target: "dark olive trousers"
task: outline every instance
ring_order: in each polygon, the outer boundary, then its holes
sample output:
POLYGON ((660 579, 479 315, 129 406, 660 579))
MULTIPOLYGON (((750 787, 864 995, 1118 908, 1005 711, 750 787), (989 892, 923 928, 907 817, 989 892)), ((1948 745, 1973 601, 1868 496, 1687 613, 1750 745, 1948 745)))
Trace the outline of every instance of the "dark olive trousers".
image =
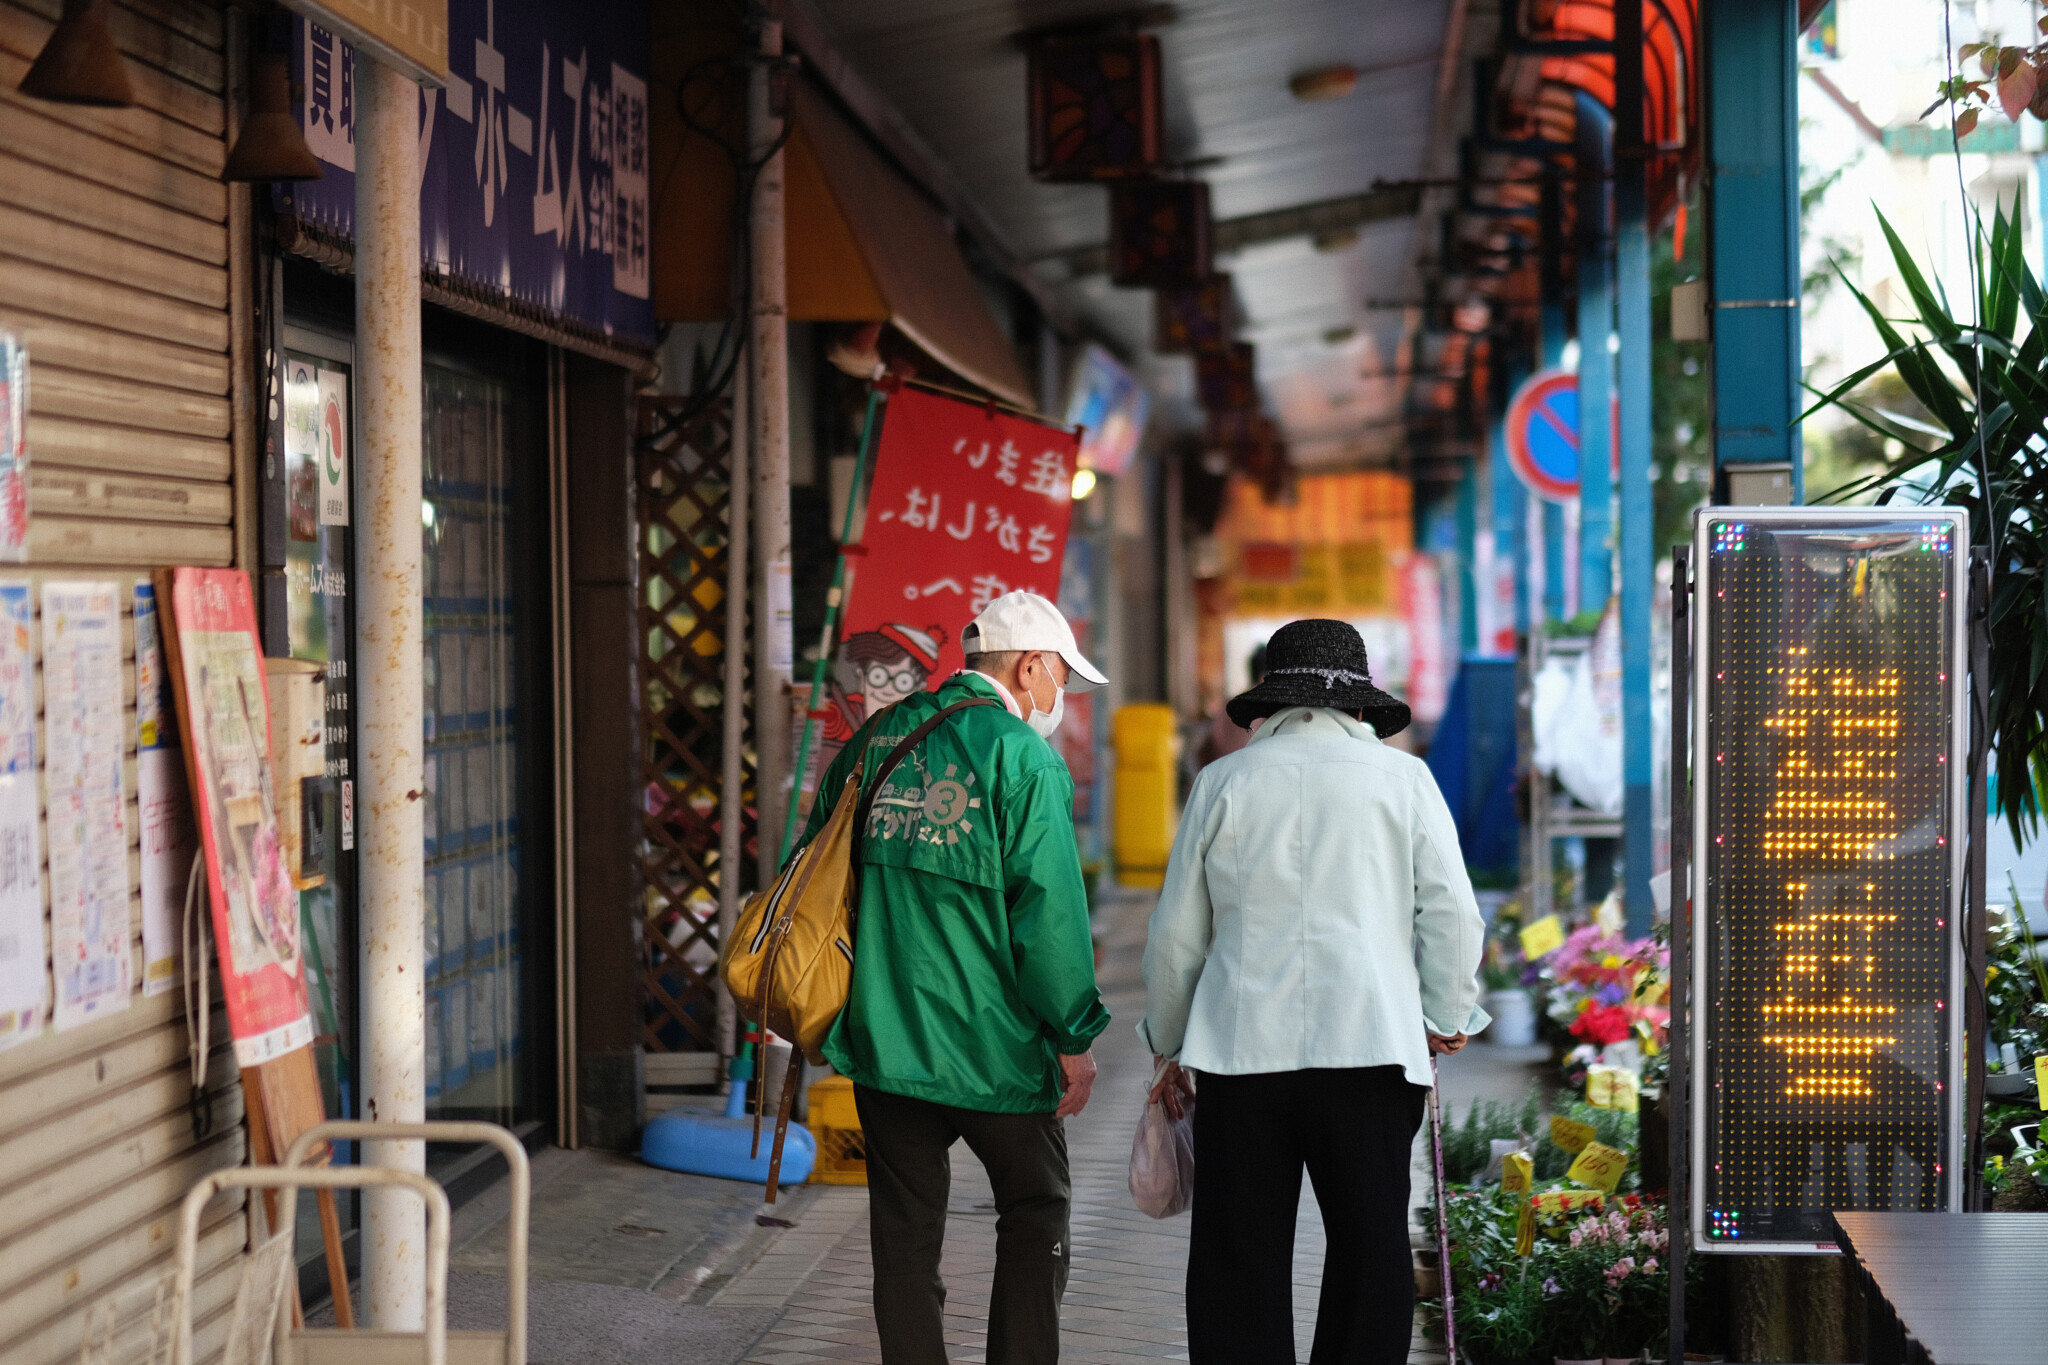
POLYGON ((946 1365, 944 1322, 945 1288, 939 1272, 950 1192, 950 1147, 962 1138, 988 1171, 995 1199, 997 1250, 989 1312, 987 1358, 989 1365, 1049 1365, 1059 1358, 1059 1311, 1071 1261, 1069 1239, 1070 1179, 1063 1123, 1052 1114, 1001 1114, 962 1109, 855 1085, 855 1096, 863 1131, 869 1191, 874 1309, 884 1365, 946 1365))
POLYGON ((1194 1124, 1195 1182, 1187 1282, 1187 1315, 1190 1365, 1295 1365, 1292 1256, 1303 1169, 1309 1173, 1326 1232, 1327 1247, 1310 1365, 1404 1365, 1409 1355, 1414 1279, 1407 1230, 1410 1155, 1428 1091, 1407 1081, 1400 1067, 1388 1066, 1239 1075, 1198 1074, 1194 1124))

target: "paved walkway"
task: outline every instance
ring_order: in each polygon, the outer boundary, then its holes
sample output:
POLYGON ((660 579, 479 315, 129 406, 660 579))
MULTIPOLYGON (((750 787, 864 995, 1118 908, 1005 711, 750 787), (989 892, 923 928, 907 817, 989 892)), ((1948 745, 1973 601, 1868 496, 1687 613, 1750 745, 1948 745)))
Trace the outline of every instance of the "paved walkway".
MULTIPOLYGON (((1143 1010, 1139 967, 1150 896, 1123 894, 1113 905, 1101 981, 1115 1021, 1096 1047, 1101 1071, 1089 1109, 1068 1125, 1074 1189, 1074 1267, 1063 1310, 1063 1360, 1094 1365, 1186 1359, 1183 1288, 1188 1218, 1153 1221, 1133 1208, 1126 1185, 1128 1156, 1151 1066, 1132 1029, 1143 1010)), ((865 1189, 809 1187, 788 1206, 798 1226, 736 1253, 688 1297, 691 1303, 783 1313, 745 1358, 749 1365, 809 1365, 813 1362, 880 1362, 872 1319, 865 1189)), ((989 1284, 994 1258, 994 1213, 987 1178, 962 1144, 954 1149, 954 1181, 943 1267, 948 1289, 947 1341, 955 1362, 984 1362, 989 1284)), ((1323 1258, 1323 1227, 1305 1180, 1295 1253, 1297 1352, 1307 1357, 1323 1258)), ((1496 1054, 1456 1068, 1467 1084, 1446 1086, 1461 1111, 1467 1096, 1518 1097, 1527 1088, 1526 1058, 1496 1054)), ((1442 1351, 1415 1335, 1410 1356, 1415 1365, 1442 1365, 1442 1351)), ((1420 1164, 1410 1188, 1416 1201, 1431 1197, 1427 1177, 1420 1164)), ((1418 1145, 1418 1158, 1427 1158, 1427 1136, 1418 1145)))

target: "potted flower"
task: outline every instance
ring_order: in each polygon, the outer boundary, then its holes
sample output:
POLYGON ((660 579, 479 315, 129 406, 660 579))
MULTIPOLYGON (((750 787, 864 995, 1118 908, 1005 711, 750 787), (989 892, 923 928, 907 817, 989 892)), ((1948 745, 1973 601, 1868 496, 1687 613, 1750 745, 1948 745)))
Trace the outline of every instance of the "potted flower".
POLYGON ((1523 1047, 1536 1042, 1536 1006, 1529 987, 1537 980, 1537 973, 1520 951, 1517 933, 1520 918, 1517 908, 1510 903, 1496 916, 1482 957, 1481 980, 1484 991, 1482 1005, 1493 1020, 1481 1037, 1486 1041, 1500 1046, 1523 1047))
POLYGON ((1631 941, 1591 923, 1574 930, 1562 945, 1542 960, 1541 973, 1548 991, 1547 1016, 1567 1037, 1578 1042, 1565 1056, 1567 1073, 1577 1084, 1585 1066, 1603 1058, 1638 1068, 1642 1057, 1662 1050, 1669 1023, 1668 989, 1669 951, 1654 935, 1631 941))

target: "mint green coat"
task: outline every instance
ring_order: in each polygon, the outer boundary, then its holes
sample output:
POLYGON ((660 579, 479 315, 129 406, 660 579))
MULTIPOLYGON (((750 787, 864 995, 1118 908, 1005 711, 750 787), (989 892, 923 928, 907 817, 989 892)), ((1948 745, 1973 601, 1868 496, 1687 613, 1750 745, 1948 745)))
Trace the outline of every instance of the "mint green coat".
POLYGON ((825 1042, 824 1053, 838 1071, 871 1088, 973 1110, 1010 1113, 1051 1112, 1061 1096, 1057 1055, 1084 1053, 1110 1020, 1096 987, 1088 907, 1072 822, 1073 783, 1063 761, 1044 740, 1002 706, 995 687, 985 679, 960 673, 933 692, 918 692, 867 721, 826 771, 805 837, 816 834, 861 754, 877 766, 903 737, 939 708, 974 695, 997 698, 999 705, 965 709, 948 718, 896 766, 874 804, 859 856, 862 873, 849 1004, 825 1042))
POLYGON ((1143 959, 1148 1011, 1138 1031, 1153 1051, 1199 1071, 1228 1075, 1399 1064, 1412 1083, 1432 1083, 1426 1034, 1476 1033, 1490 1021, 1477 998, 1484 929, 1463 864, 1454 821, 1425 763, 1381 742, 1370 725, 1330 708, 1296 706, 1273 715, 1242 750, 1210 764, 1198 777, 1181 821, 1143 959))

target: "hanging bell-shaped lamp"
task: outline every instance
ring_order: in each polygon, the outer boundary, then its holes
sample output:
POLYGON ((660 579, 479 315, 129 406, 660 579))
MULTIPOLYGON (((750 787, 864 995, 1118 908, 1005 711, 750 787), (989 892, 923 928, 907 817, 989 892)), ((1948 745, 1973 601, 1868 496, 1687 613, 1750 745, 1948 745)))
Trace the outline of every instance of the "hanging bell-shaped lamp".
POLYGON ((112 0, 65 0, 62 18, 20 84, 20 92, 47 101, 102 107, 128 107, 134 103, 131 86, 108 21, 112 0))
POLYGON ((289 57, 276 53, 258 53, 252 58, 250 109, 224 167, 223 180, 230 182, 306 181, 323 178, 320 163, 310 149, 292 112, 289 57))

